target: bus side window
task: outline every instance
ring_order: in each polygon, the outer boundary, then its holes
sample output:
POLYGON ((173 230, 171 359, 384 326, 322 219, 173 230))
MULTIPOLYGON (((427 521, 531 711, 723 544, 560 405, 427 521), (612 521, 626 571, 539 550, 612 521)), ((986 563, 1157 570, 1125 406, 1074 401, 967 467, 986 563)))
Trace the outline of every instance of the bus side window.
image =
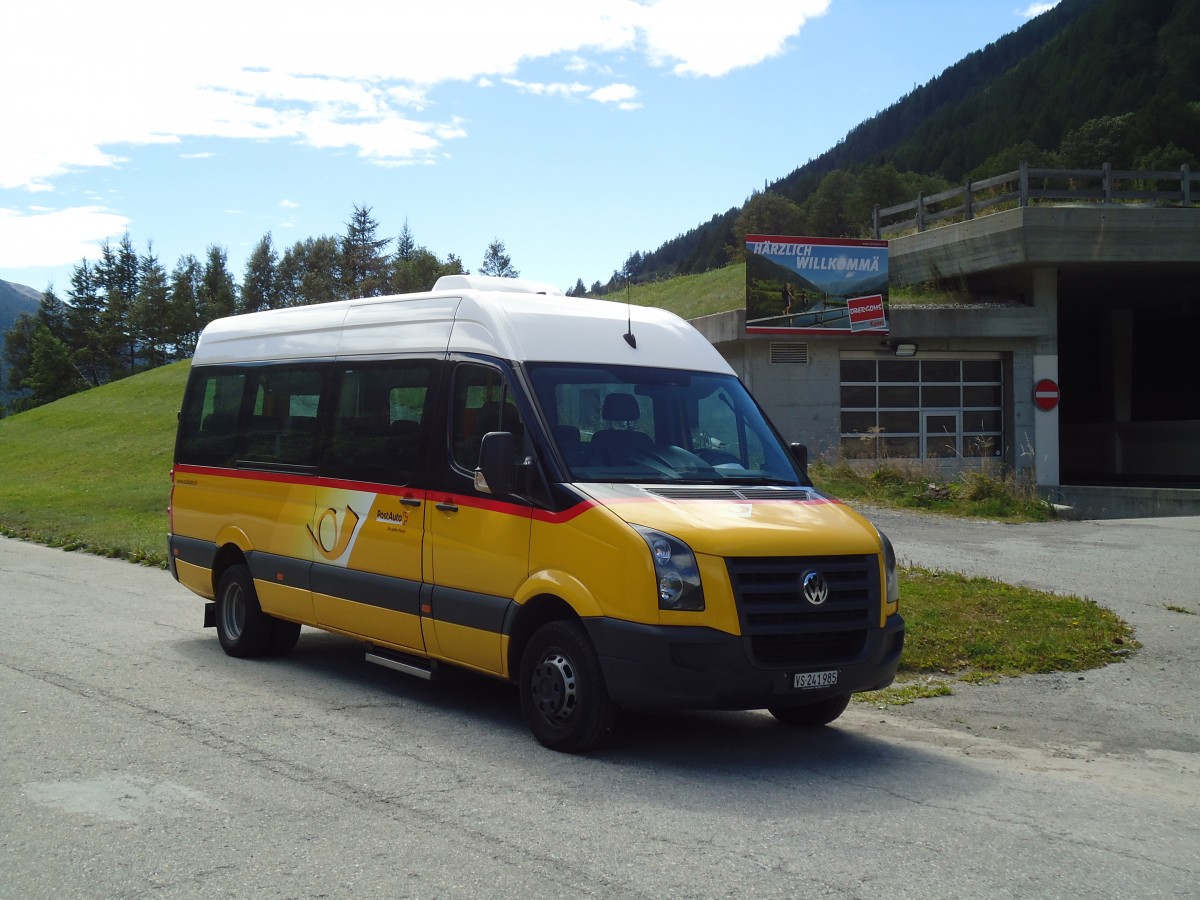
POLYGON ((424 361, 401 361, 393 363, 367 364, 342 370, 337 407, 334 413, 331 438, 331 451, 323 468, 330 476, 344 479, 403 485, 422 482, 424 478, 423 434, 433 372, 432 364, 424 361))
POLYGON ((480 448, 484 434, 495 431, 508 431, 515 435, 519 455, 528 454, 524 426, 511 394, 500 372, 492 368, 473 364, 460 364, 455 371, 453 398, 451 443, 454 463, 472 473, 478 464, 480 448))
POLYGON ((224 467, 233 467, 236 457, 237 421, 245 384, 245 374, 225 372, 218 371, 197 373, 190 384, 181 415, 180 431, 177 452, 177 462, 185 464, 224 467))
POLYGON ((254 404, 242 422, 240 459, 252 462, 293 466, 314 466, 317 460, 317 424, 323 378, 323 369, 312 367, 271 366, 259 370, 253 384, 254 404))

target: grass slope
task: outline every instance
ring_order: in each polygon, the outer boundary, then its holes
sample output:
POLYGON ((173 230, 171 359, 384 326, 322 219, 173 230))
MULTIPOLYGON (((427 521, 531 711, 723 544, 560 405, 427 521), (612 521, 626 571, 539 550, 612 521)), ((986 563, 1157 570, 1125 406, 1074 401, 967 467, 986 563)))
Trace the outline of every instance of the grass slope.
POLYGON ((3 475, 0 479, 0 532, 57 546, 78 547, 93 552, 157 564, 164 563, 172 457, 177 412, 190 365, 186 361, 113 382, 0 421, 0 458, 3 462, 3 475))
POLYGON ((696 275, 681 276, 664 281, 632 286, 627 294, 620 292, 605 295, 602 299, 617 302, 629 301, 635 305, 660 307, 669 310, 686 319, 742 308, 745 306, 745 263, 732 265, 696 275))

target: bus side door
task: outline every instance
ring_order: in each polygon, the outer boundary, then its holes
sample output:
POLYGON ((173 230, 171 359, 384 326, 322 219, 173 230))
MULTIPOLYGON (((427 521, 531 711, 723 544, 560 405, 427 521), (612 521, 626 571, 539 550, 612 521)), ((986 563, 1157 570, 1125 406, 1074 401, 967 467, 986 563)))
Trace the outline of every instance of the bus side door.
POLYGON ((429 422, 438 364, 428 358, 339 364, 334 409, 330 422, 310 534, 314 551, 313 588, 317 624, 380 644, 417 653, 425 652, 420 617, 422 550, 426 522, 429 422))
POLYGON ((298 622, 312 622, 311 567, 314 552, 304 530, 312 515, 319 448, 319 423, 326 373, 318 367, 286 364, 255 367, 247 378, 238 425, 236 463, 237 475, 219 502, 228 525, 244 534, 249 542, 247 557, 262 610, 298 622))
POLYGON ((427 612, 426 637, 431 652, 446 660, 497 674, 504 672, 505 643, 502 626, 514 595, 528 575, 532 507, 515 498, 481 493, 474 488, 474 474, 484 433, 506 430, 515 434, 518 448, 527 447, 522 420, 505 377, 498 368, 474 361, 458 361, 452 372, 448 413, 448 448, 443 452, 435 489, 430 492, 426 542, 427 551, 426 580, 432 584, 427 612))

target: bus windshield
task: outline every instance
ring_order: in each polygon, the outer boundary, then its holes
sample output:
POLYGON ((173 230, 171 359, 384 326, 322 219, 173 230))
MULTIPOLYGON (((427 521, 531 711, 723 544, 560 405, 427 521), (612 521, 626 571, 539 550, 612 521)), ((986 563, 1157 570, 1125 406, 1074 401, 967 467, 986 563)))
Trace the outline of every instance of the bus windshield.
POLYGON ((808 484, 779 438, 737 377, 723 374, 626 366, 544 363, 529 363, 526 368, 560 454, 574 482, 688 483, 798 485, 808 484))

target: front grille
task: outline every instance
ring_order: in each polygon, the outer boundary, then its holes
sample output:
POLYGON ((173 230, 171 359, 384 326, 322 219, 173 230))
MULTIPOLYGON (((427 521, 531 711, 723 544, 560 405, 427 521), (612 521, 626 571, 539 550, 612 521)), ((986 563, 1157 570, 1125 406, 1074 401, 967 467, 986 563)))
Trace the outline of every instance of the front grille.
POLYGON ((851 663, 862 655, 869 629, 878 625, 879 605, 878 560, 873 556, 831 556, 827 557, 733 558, 726 560, 742 628, 755 661, 766 668, 790 668, 851 663), (802 584, 809 572, 821 572, 829 587, 828 600, 816 607, 803 599, 802 584))

